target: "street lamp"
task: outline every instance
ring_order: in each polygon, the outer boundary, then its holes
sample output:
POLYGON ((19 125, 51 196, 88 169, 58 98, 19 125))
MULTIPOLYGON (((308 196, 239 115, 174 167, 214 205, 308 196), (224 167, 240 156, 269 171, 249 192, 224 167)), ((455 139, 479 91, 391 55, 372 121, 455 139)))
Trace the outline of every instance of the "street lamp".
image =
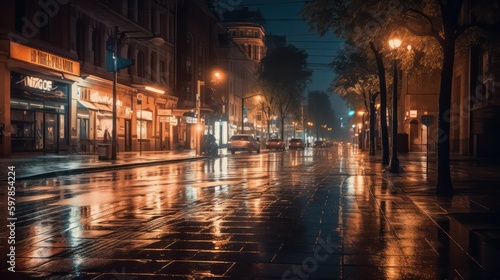
MULTIPOLYGON (((106 43, 107 56, 106 59, 106 71, 113 72, 113 80, 112 93, 113 97, 112 112, 112 140, 111 159, 116 161, 117 157, 117 87, 118 70, 131 66, 134 62, 130 59, 123 59, 119 57, 119 49, 127 38, 127 34, 140 32, 142 31, 119 31, 118 26, 115 26, 114 31, 106 43)), ((130 37, 127 39, 142 40, 147 40, 157 46, 161 46, 165 43, 164 39, 159 36, 151 36, 147 37, 130 37)))
MULTIPOLYGON (((399 173, 399 162, 397 152, 398 147, 397 146, 397 136, 398 124, 397 113, 398 115, 397 106, 397 95, 398 97, 397 91, 398 87, 397 80, 398 82, 397 71, 397 61, 395 56, 393 62, 393 86, 392 109, 392 157, 390 161, 389 170, 392 173, 399 173)), ((391 49, 395 50, 401 46, 402 42, 398 37, 391 39, 390 38, 389 43, 391 49)))
POLYGON ((241 99, 242 110, 241 113, 241 124, 242 128, 241 129, 241 133, 243 134, 245 133, 244 128, 244 101, 247 99, 253 98, 254 97, 262 95, 260 94, 256 94, 251 96, 245 97, 240 97, 241 99))

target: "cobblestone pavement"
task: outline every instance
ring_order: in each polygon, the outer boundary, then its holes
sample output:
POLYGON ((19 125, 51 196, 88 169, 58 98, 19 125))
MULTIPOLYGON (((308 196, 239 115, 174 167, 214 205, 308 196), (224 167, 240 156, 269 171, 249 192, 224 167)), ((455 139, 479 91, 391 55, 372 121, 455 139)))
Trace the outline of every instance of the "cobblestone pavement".
MULTIPOLYGON (((453 171, 457 184, 455 198, 439 199, 432 195, 433 167, 427 176, 424 165, 418 157, 402 158, 403 173, 395 175, 382 172, 379 162, 353 149, 341 147, 337 149, 324 149, 235 155, 123 169, 21 181, 16 186, 15 273, 8 271, 9 265, 0 267, 2 279, 212 279, 220 278, 249 279, 494 279, 499 277, 500 271, 495 265, 499 258, 495 226, 498 216, 498 191, 493 179, 496 175, 489 165, 481 167, 471 176, 472 164, 455 164, 453 171)), ((1 254, 4 259, 10 251, 7 240, 11 230, 3 225, 0 230, 1 254)), ((8 217, 6 206, 1 206, 0 217, 8 217)), ((0 200, 7 201, 7 190, 2 188, 0 200)), ((140 165, 145 162, 132 156, 130 160, 140 165)), ((163 163, 167 158, 156 159, 163 163)))

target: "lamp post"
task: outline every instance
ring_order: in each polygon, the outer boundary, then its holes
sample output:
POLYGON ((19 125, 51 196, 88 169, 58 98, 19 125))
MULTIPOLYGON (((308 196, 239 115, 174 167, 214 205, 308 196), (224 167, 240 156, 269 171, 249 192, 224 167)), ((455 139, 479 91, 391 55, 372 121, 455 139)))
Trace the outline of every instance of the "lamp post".
MULTIPOLYGON (((398 121, 397 116, 398 112, 397 98, 398 94, 397 93, 398 86, 397 67, 397 61, 395 57, 393 60, 393 85, 392 108, 392 157, 390 161, 389 170, 392 173, 399 173, 399 162, 397 152, 398 146, 397 139, 398 121)), ((394 38, 388 41, 391 49, 395 50, 401 46, 402 42, 399 38, 394 38)))
POLYGON ((129 59, 123 59, 119 57, 119 49, 126 39, 143 40, 147 40, 157 46, 161 46, 165 43, 164 39, 158 36, 138 37, 127 37, 127 34, 142 32, 140 31, 119 31, 118 26, 115 26, 112 35, 106 43, 107 56, 106 59, 106 71, 113 73, 112 98, 113 96, 112 113, 112 136, 111 159, 116 161, 117 157, 117 92, 118 70, 129 67, 134 63, 129 59))
POLYGON ((243 134, 245 133, 244 128, 244 101, 247 99, 253 98, 254 97, 262 95, 260 94, 256 94, 251 96, 245 97, 240 97, 241 99, 242 110, 241 113, 241 124, 242 128, 241 129, 241 133, 243 134))

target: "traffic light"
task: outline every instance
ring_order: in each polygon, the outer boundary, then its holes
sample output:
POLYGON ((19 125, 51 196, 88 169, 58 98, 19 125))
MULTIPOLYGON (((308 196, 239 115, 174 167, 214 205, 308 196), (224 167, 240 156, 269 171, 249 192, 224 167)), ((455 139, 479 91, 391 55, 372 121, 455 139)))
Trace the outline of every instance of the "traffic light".
POLYGON ((126 68, 134 64, 133 59, 117 58, 116 65, 116 69, 114 69, 114 53, 115 43, 113 38, 109 38, 106 43, 106 71, 109 72, 113 72, 126 68))
MULTIPOLYGON (((107 51, 106 56, 106 71, 109 72, 115 72, 114 65, 114 56, 112 51, 107 51)), ((126 68, 134 64, 133 59, 117 58, 116 67, 117 67, 116 71, 122 69, 126 68)))

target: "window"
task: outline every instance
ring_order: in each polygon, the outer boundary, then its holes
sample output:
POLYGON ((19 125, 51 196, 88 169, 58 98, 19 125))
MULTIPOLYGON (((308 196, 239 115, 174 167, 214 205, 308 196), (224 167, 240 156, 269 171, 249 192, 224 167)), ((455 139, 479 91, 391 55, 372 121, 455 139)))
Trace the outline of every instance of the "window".
POLYGON ((145 1, 138 1, 137 18, 137 23, 144 27, 146 27, 146 20, 147 18, 145 6, 146 5, 145 1))
POLYGON ((95 29, 94 28, 92 35, 92 50, 94 54, 94 58, 93 62, 95 66, 101 67, 102 59, 102 49, 101 38, 99 30, 95 29))
POLYGON ((244 30, 240 30, 240 37, 244 37, 244 30))
POLYGON ((169 22, 168 29, 168 35, 167 40, 171 42, 175 41, 174 40, 175 29, 174 16, 170 15, 168 21, 169 22))
POLYGON ((168 82, 168 86, 173 87, 174 83, 174 66, 172 61, 170 61, 168 65, 168 70, 167 74, 168 82))
POLYGON ((165 62, 166 61, 160 61, 160 82, 165 84, 168 78, 168 73, 166 73, 165 62))
POLYGON ((167 23, 168 25, 167 19, 167 15, 163 13, 161 13, 160 16, 160 36, 163 38, 168 40, 168 28, 167 23))
POLYGON ((85 28, 82 19, 78 19, 76 25, 76 50, 78 55, 78 59, 84 61, 85 59, 85 42, 84 44, 85 38, 85 28))
POLYGON ((144 78, 145 75, 144 70, 144 54, 142 51, 138 51, 137 56, 137 76, 144 78))
POLYGON ((16 19, 15 25, 16 31, 21 32, 23 31, 23 27, 25 24, 24 20, 26 19, 25 14, 26 16, 26 1, 15 1, 15 21, 16 19))
POLYGON ((258 37, 258 32, 256 31, 254 31, 254 37, 258 38, 259 36, 258 37))
POLYGON ((151 10, 151 32, 154 34, 158 33, 157 18, 157 12, 156 8, 152 7, 151 10))
POLYGON ((137 10, 136 8, 137 0, 128 0, 128 5, 127 9, 128 19, 129 19, 135 22, 137 21, 137 10))
POLYGON ((155 52, 152 52, 150 58, 150 78, 152 81, 156 81, 157 79, 157 56, 155 52))
POLYGON ((231 37, 235 38, 233 37, 236 37, 236 30, 232 30, 230 31, 231 37))
POLYGON ((147 121, 143 120, 137 120, 137 138, 140 140, 147 139, 147 130, 148 126, 147 125, 147 121))

